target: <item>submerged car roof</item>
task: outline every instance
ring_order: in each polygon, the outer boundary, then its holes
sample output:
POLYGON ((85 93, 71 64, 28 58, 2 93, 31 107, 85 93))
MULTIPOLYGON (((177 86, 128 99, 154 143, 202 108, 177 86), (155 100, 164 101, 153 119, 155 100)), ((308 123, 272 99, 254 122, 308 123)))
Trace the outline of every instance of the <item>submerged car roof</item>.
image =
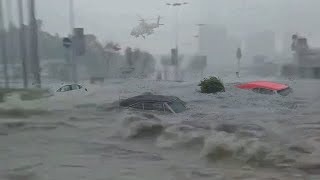
POLYGON ((172 102, 178 100, 182 102, 178 97, 172 96, 155 95, 153 94, 145 94, 137 96, 130 98, 129 98, 125 100, 120 101, 120 106, 129 106, 139 102, 172 102))
POLYGON ((238 85, 235 87, 242 89, 247 89, 262 88, 272 90, 282 90, 287 88, 290 87, 284 84, 276 83, 268 81, 253 81, 255 82, 251 82, 244 84, 238 85))
POLYGON ((72 85, 70 86, 74 85, 78 85, 82 86, 82 85, 74 83, 70 84, 63 84, 59 87, 69 86, 72 85))

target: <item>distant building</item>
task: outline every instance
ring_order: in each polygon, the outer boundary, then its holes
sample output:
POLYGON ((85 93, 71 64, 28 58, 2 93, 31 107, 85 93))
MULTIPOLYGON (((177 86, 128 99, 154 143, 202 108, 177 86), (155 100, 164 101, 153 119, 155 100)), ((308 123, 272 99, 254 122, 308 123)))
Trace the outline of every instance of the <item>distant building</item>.
POLYGON ((229 66, 234 64, 236 57, 235 55, 237 48, 241 47, 240 46, 240 41, 232 36, 228 35, 227 29, 224 27, 219 26, 215 25, 205 25, 200 27, 199 38, 199 54, 207 56, 208 62, 208 64, 211 64, 215 66, 213 67, 221 67, 221 65, 227 65, 229 66))
POLYGON ((292 54, 291 46, 292 42, 292 35, 296 33, 290 32, 286 32, 284 33, 283 33, 281 41, 281 52, 285 54, 292 54))

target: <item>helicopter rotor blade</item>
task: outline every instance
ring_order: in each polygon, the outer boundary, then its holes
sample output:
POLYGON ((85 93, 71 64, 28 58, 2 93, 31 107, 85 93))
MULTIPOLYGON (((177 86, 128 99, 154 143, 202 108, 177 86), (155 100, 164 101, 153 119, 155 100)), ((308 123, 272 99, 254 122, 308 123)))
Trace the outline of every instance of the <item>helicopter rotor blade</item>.
POLYGON ((144 20, 141 16, 137 14, 136 16, 139 18, 139 21, 144 21, 144 20))
POLYGON ((150 20, 155 20, 162 19, 164 18, 160 16, 156 18, 147 19, 150 20))

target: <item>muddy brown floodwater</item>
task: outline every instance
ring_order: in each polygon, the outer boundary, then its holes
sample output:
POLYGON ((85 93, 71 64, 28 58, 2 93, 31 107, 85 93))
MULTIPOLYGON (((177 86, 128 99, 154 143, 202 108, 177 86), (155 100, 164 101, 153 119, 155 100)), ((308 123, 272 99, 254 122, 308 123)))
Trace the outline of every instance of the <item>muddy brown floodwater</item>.
POLYGON ((76 180, 116 180, 121 179, 138 180, 184 180, 193 179, 228 180, 232 179, 241 180, 255 179, 264 180, 293 180, 320 179, 320 81, 312 80, 278 81, 287 83, 295 90, 292 95, 285 97, 256 94, 252 92, 233 88, 232 81, 226 80, 226 92, 214 95, 206 95, 196 92, 197 82, 165 82, 149 80, 138 80, 122 81, 107 81, 104 86, 89 87, 89 94, 62 94, 45 99, 32 101, 21 101, 15 96, 10 97, 5 103, 0 104, 1 112, 12 111, 0 116, 0 179, 15 180, 55 180, 59 179, 76 180), (188 103, 188 111, 174 115, 149 112, 141 112, 119 109, 116 102, 120 99, 140 94, 146 92, 177 96, 188 103))

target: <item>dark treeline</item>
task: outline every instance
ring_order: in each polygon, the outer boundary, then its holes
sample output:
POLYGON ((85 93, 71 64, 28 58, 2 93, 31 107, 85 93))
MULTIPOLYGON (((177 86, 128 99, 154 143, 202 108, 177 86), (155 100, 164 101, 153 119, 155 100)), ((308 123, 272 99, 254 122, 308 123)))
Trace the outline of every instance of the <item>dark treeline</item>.
MULTIPOLYGON (((42 59, 57 59, 62 58, 64 57, 64 53, 63 49, 62 44, 61 45, 62 39, 58 36, 60 35, 52 35, 42 30, 42 26, 43 24, 41 20, 38 20, 38 24, 39 32, 38 36, 39 44, 39 57, 42 59)), ((20 48, 19 44, 20 42, 19 37, 20 39, 20 28, 13 25, 9 25, 9 30, 5 32, 5 36, 7 39, 7 45, 8 63, 11 64, 20 63, 19 48, 20 48)), ((30 28, 28 25, 25 25, 25 36, 27 52, 29 52, 30 44, 30 40, 29 36, 30 28)))
MULTIPOLYGON (((85 35, 86 49, 86 53, 82 56, 77 58, 77 62, 82 69, 80 73, 85 75, 79 78, 88 78, 93 76, 117 78, 118 77, 145 77, 151 74, 155 71, 155 59, 150 53, 128 47, 125 49, 121 49, 119 44, 112 42, 100 43, 97 37, 91 34, 85 35)), ((62 45, 62 41, 63 37, 61 37, 57 34, 53 35, 47 32, 43 31, 43 22, 38 19, 38 28, 39 32, 38 36, 39 46, 39 56, 41 62, 47 61, 54 64, 45 66, 45 68, 52 68, 43 71, 50 72, 50 74, 46 74, 52 78, 57 78, 63 81, 65 75, 68 70, 65 65, 52 65, 65 62, 66 50, 62 45), (59 76, 56 74, 62 74, 59 76)), ((8 59, 8 64, 21 64, 19 52, 20 34, 19 35, 20 28, 13 25, 12 24, 6 34, 8 41, 7 45, 8 59)), ((26 48, 29 56, 30 49, 30 40, 29 35, 30 29, 29 25, 25 25, 26 48)), ((28 66, 31 66, 30 59, 28 57, 28 66)))
POLYGON ((121 53, 123 49, 120 49, 120 45, 116 43, 112 42, 106 42, 105 45, 101 44, 94 35, 86 35, 86 54, 79 58, 80 63, 84 65, 88 70, 89 76, 108 77, 114 78, 121 77, 145 77, 154 73, 155 69, 156 62, 154 58, 150 53, 136 49, 132 50, 132 48, 128 47, 124 50, 123 54, 121 53))

